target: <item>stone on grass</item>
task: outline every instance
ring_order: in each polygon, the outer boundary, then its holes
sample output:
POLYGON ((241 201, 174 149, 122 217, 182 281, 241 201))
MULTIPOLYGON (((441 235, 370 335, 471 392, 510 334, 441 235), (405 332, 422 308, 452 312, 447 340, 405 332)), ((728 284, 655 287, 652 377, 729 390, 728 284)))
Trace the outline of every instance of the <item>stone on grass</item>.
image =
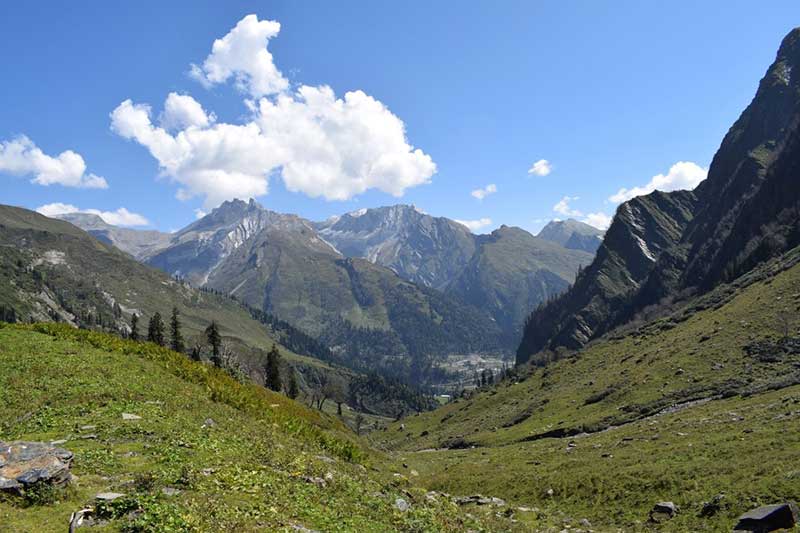
POLYGON ((141 420, 142 417, 134 414, 128 413, 122 413, 122 419, 125 420, 132 421, 137 420, 141 420))
POLYGON ((215 421, 211 418, 206 418, 202 426, 202 428, 209 428, 214 427, 217 425, 215 421))
POLYGON ((395 501, 395 506, 399 511, 404 512, 408 511, 410 507, 410 504, 405 500, 401 498, 397 498, 395 501))
POLYGON ((764 533, 782 529, 793 529, 798 522, 798 506, 793 502, 764 506, 750 511, 739 517, 738 522, 733 531, 742 531, 764 533))
POLYGON ((659 523, 672 519, 678 512, 678 507, 672 502, 658 502, 650 512, 649 518, 652 522, 659 523))
POLYGON ((110 502, 116 500, 125 496, 126 495, 122 493, 110 492, 104 492, 102 493, 98 493, 95 497, 95 499, 101 501, 110 502))
POLYGON ((18 493, 32 485, 41 483, 57 487, 63 487, 71 481, 72 476, 69 470, 73 456, 72 452, 41 442, 30 442, 22 441, 4 442, 0 441, 0 490, 18 493))
POLYGON ((161 490, 162 494, 166 496, 171 497, 179 495, 181 492, 181 490, 175 488, 169 487, 163 487, 161 490))

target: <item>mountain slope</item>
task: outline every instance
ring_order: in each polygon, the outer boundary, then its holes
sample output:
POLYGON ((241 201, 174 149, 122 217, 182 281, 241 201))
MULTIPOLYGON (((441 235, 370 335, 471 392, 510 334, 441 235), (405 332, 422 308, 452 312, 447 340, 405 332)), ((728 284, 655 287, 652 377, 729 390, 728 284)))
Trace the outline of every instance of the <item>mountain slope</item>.
POLYGON ((404 280, 391 271, 362 259, 344 258, 310 228, 266 227, 230 254, 209 276, 207 286, 233 295, 252 306, 261 308, 323 339, 359 364, 378 366, 384 363, 406 365, 410 362, 394 361, 397 356, 411 356, 411 367, 415 374, 431 362, 432 357, 453 353, 502 350, 499 329, 487 315, 437 291, 420 287, 404 280))
POLYGON ((783 40, 775 61, 769 68, 753 100, 725 137, 711 164, 707 179, 694 190, 690 204, 684 201, 687 216, 681 216, 683 223, 668 212, 663 212, 676 222, 660 251, 650 250, 651 259, 638 276, 622 268, 603 268, 612 253, 624 263, 638 262, 641 244, 654 248, 647 238, 632 232, 619 238, 611 232, 627 217, 626 204, 620 207, 595 261, 575 287, 561 298, 532 314, 517 355, 522 363, 541 350, 562 347, 573 349, 643 313, 651 313, 689 295, 707 292, 719 284, 733 279, 762 262, 800 244, 800 188, 796 185, 800 167, 800 77, 791 74, 800 70, 800 28, 794 30, 783 40), (604 275, 617 277, 621 282, 606 288, 604 275))
POLYGON ((297 216, 279 214, 264 208, 251 199, 249 203, 239 200, 227 201, 207 215, 174 234, 168 247, 145 259, 148 264, 176 276, 186 279, 195 286, 205 285, 209 275, 229 254, 249 238, 268 226, 276 226, 296 227, 306 223, 297 216))
MULTIPOLYGON (((618 320, 618 314, 624 312, 626 304, 650 273, 661 253, 677 242, 692 216, 696 201, 693 192, 683 191, 664 193, 657 191, 646 196, 636 197, 620 206, 594 259, 588 267, 579 274, 572 288, 555 299, 535 310, 529 317, 517 355, 517 363, 527 362, 533 354, 544 350, 551 351, 561 347, 577 349, 593 338, 609 330, 618 320)), ((550 356, 545 353, 541 357, 545 359, 550 356)))
POLYGON ((595 253, 601 242, 603 237, 603 231, 586 224, 573 219, 568 219, 561 221, 550 221, 537 235, 537 237, 554 242, 566 248, 571 249, 582 250, 591 253, 595 253))
POLYGON ((598 339, 574 355, 541 368, 522 369, 501 384, 419 416, 406 418, 375 435, 378 441, 399 453, 431 488, 459 493, 479 492, 511 500, 514 504, 537 508, 535 524, 544 531, 570 516, 575 528, 579 518, 589 518, 595 530, 639 530, 657 501, 674 501, 681 509, 677 517, 659 528, 668 531, 730 531, 738 515, 755 506, 799 499, 800 486, 786 475, 800 458, 800 371, 800 252, 800 247, 688 303, 671 314, 628 333, 598 339), (703 514, 703 503, 724 492, 724 504, 712 513, 703 514))
POLYGON ((80 478, 69 490, 30 495, 27 503, 9 496, 0 498, 0 530, 45 533, 66 531, 72 511, 94 507, 95 528, 105 531, 368 531, 412 531, 519 530, 518 526, 485 512, 468 515, 444 499, 426 498, 426 491, 393 477, 394 460, 370 451, 337 421, 254 384, 241 384, 220 371, 154 345, 124 341, 109 335, 57 325, 12 326, 0 324, 0 388, 4 392, 0 408, 0 432, 5 440, 65 441, 61 446, 75 453, 71 470, 80 478), (96 493, 119 492, 125 496, 106 504, 95 501, 96 493), (397 508, 398 497, 410 506, 404 513, 397 508), (140 420, 124 420, 122 413, 136 414, 140 420))
POLYGON ((566 290, 574 279, 578 269, 589 264, 593 258, 592 254, 577 250, 567 250, 555 243, 538 238, 519 228, 503 226, 490 234, 479 236, 475 253, 459 276, 448 285, 446 292, 456 295, 468 303, 490 312, 512 342, 518 339, 525 318, 536 306, 566 290))
POLYGON ((100 216, 87 213, 68 213, 54 217, 68 222, 82 229, 102 242, 108 243, 140 260, 153 254, 168 245, 172 235, 153 230, 138 230, 119 227, 106 223, 100 216))
POLYGON ((393 269, 400 277, 418 284, 442 289, 458 274, 475 251, 474 237, 466 227, 450 219, 430 216, 412 206, 396 205, 352 212, 315 225, 321 236, 347 257, 362 257, 372 262, 393 269))
POLYGON ((411 206, 398 205, 357 211, 316 224, 321 236, 346 256, 365 258, 374 263, 391 268, 401 277, 415 283, 439 289, 476 307, 488 311, 502 329, 507 343, 517 343, 524 319, 537 305, 562 292, 573 282, 578 269, 590 263, 601 231, 576 221, 554 222, 546 227, 548 239, 535 237, 522 229, 504 227, 488 235, 474 235, 462 225, 446 218, 430 216, 411 206))

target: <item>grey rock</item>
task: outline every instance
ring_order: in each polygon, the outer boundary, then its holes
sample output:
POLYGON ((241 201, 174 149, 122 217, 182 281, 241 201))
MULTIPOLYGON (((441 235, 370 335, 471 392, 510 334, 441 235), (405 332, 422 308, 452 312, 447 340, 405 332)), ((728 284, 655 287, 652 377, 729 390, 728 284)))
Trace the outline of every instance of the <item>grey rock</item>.
POLYGON ((17 492, 27 487, 41 482, 62 488, 71 481, 72 477, 69 471, 73 457, 73 452, 41 442, 16 441, 8 443, 0 441, 0 484, 0 490, 13 492, 17 492))
POLYGON ((410 508, 410 504, 405 500, 401 498, 397 498, 395 501, 395 506, 399 511, 404 512, 408 511, 410 508))
POLYGON ((678 507, 672 502, 658 502, 650 512, 649 518, 652 522, 659 523, 672 519, 678 512, 678 507))
POLYGON ((214 427, 217 425, 215 421, 211 418, 206 418, 202 426, 204 428, 209 428, 214 427))
POLYGON ((142 418, 143 417, 134 414, 126 413, 122 413, 122 419, 131 421, 136 420, 141 420, 142 418))
POLYGON ((161 490, 162 494, 163 494, 170 497, 179 495, 182 492, 178 489, 177 489, 170 487, 163 487, 161 490))
POLYGON ((797 505, 793 502, 764 506, 750 511, 740 516, 736 525, 733 531, 742 531, 764 533, 774 531, 780 529, 793 529, 798 522, 798 518, 799 514, 797 505))
POLYGON ((110 492, 104 492, 102 493, 98 493, 95 497, 96 500, 104 501, 108 502, 116 500, 125 496, 126 495, 122 493, 110 492))

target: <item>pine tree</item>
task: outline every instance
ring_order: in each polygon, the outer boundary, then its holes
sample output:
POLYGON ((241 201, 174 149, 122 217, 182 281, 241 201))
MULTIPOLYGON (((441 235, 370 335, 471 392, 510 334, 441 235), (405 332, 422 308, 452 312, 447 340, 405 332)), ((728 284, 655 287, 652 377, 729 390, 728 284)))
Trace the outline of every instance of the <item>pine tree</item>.
POLYGON ((274 343, 267 356, 267 360, 265 370, 265 386, 274 391, 280 392, 282 388, 280 373, 280 355, 274 343))
POLYGON ((129 338, 134 341, 139 341, 140 337, 138 329, 138 322, 139 318, 137 314, 133 313, 131 320, 131 330, 129 338))
POLYGON ((206 328, 205 332, 208 342, 212 348, 212 362, 216 367, 221 368, 222 366, 221 353, 220 349, 222 340, 216 322, 212 320, 212 323, 206 328))
POLYGON ((289 375, 288 391, 287 392, 288 397, 292 399, 296 399, 299 395, 299 388, 295 373, 292 369, 289 375))
POLYGON ((177 307, 173 307, 170 325, 170 329, 171 339, 170 346, 173 351, 180 352, 184 352, 185 348, 185 343, 181 331, 181 324, 177 307))
POLYGON ((155 343, 161 346, 165 346, 164 325, 160 313, 156 312, 150 320, 148 326, 148 341, 155 343))

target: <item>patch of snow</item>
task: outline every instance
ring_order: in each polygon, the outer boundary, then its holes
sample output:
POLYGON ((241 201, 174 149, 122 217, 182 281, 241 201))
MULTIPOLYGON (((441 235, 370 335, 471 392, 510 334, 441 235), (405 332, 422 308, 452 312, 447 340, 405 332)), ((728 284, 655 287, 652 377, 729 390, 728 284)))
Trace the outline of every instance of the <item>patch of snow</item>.
POLYGON ((354 218, 357 218, 362 216, 368 212, 367 208, 361 208, 361 209, 348 213, 348 215, 354 218))
POLYGON ((642 252, 650 261, 654 262, 656 261, 655 257, 649 249, 646 243, 640 236, 634 235, 634 237, 638 243, 639 247, 642 252))

